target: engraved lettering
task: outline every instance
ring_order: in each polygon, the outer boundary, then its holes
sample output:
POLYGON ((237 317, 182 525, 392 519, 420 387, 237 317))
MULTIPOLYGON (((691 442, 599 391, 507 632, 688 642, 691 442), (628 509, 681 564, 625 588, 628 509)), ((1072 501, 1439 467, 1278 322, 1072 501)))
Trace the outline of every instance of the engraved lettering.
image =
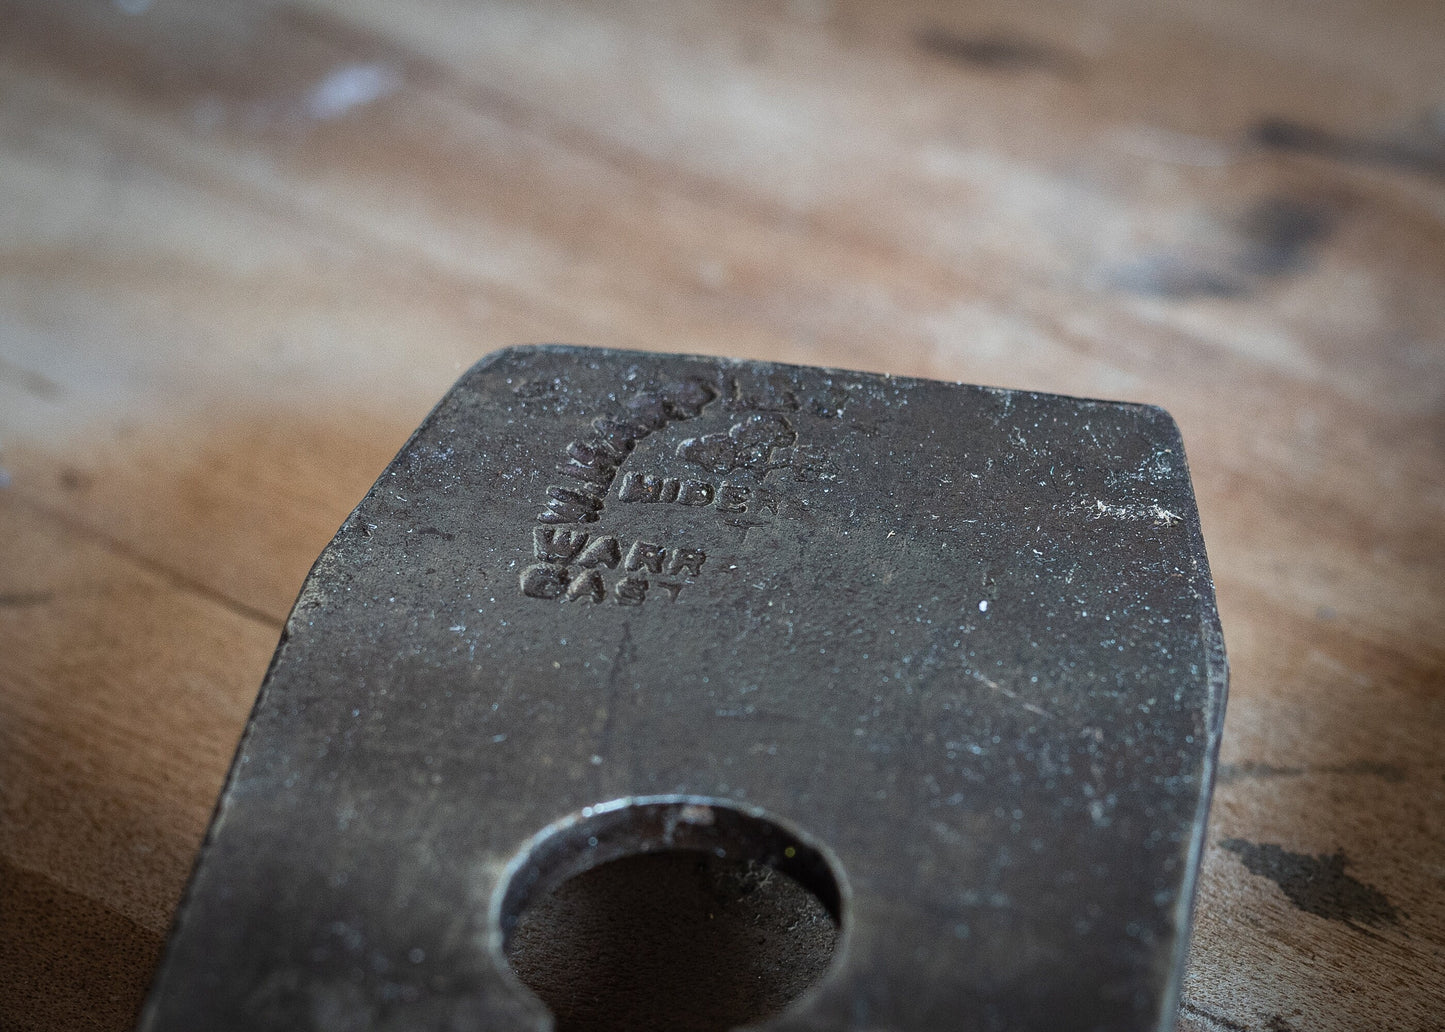
POLYGON ((589 443, 576 441, 570 443, 567 448, 568 457, 578 464, 597 467, 616 467, 626 458, 626 452, 601 439, 589 443))
POLYGON ((587 532, 563 530, 536 526, 533 531, 535 556, 540 562, 566 565, 579 553, 588 540, 587 532))
POLYGON ((709 504, 713 501, 714 491, 712 485, 700 480, 689 479, 681 481, 677 495, 677 502, 684 505, 695 506, 704 506, 709 504))
POLYGON ((548 492, 552 497, 576 498, 589 505, 594 506, 598 509, 602 507, 606 489, 604 485, 589 482, 562 486, 555 486, 549 487, 548 492))
POLYGON ((600 565, 610 568, 615 568, 621 561, 621 553, 617 539, 610 536, 594 538, 587 546, 577 559, 577 563, 584 567, 594 567, 600 565))
POLYGON ((566 446, 570 463, 558 466, 559 472, 577 483, 579 488, 548 487, 547 509, 538 515, 538 522, 546 524, 593 522, 604 505, 603 500, 622 463, 639 441, 671 421, 695 418, 717 395, 715 388, 700 380, 685 380, 669 384, 657 391, 637 394, 625 403, 626 414, 621 418, 603 415, 591 420, 591 434, 566 446))
POLYGON ((637 441, 651 433, 651 429, 631 420, 602 416, 594 419, 591 425, 598 440, 609 446, 628 452, 634 448, 637 441))
POLYGON ((530 597, 545 599, 555 599, 562 595, 567 586, 568 572, 564 567, 550 564, 539 564, 530 566, 523 571, 520 578, 522 593, 530 597))
POLYGON ((763 513, 797 520, 806 508, 806 502, 799 499, 791 500, 763 487, 726 482, 716 485, 703 480, 670 478, 649 474, 630 472, 624 475, 619 486, 619 500, 630 503, 672 503, 693 506, 713 505, 723 514, 763 513))
POLYGON ((642 540, 633 541, 624 551, 617 536, 545 527, 534 528, 534 550, 541 561, 522 570, 519 580, 523 595, 546 600, 588 601, 600 605, 610 597, 617 605, 644 605, 650 588, 661 584, 674 602, 685 582, 654 580, 647 575, 666 574, 690 579, 699 575, 707 557, 701 548, 672 548, 642 540), (608 569, 620 570, 615 580, 603 572, 608 569))
POLYGON ((638 606, 644 603, 649 581, 635 577, 625 577, 616 583, 614 587, 614 595, 618 605, 638 606))
POLYGON ((632 545, 627 554, 625 568, 628 572, 646 569, 655 573, 662 573, 664 552, 662 547, 654 544, 639 540, 632 545))
POLYGON ((654 475, 629 472, 623 475, 619 488, 619 499, 624 502, 638 502, 647 503, 659 501, 662 479, 654 475))
POLYGON ((594 522, 598 517, 598 511, 602 506, 602 499, 567 488, 553 486, 548 488, 549 502, 549 509, 538 517, 540 522, 551 524, 573 522, 594 522))
POLYGON ((704 552, 700 550, 682 548, 668 551, 668 573, 675 576, 681 571, 686 571, 691 575, 696 576, 700 574, 700 568, 706 557, 704 552))
POLYGON ((606 592, 601 573, 596 570, 591 570, 571 580, 566 589, 566 598, 571 601, 591 600, 594 604, 603 602, 606 596, 606 592))
POLYGON ((773 413, 752 413, 737 422, 726 432, 685 439, 677 444, 676 455, 713 473, 726 474, 741 470, 751 475, 760 482, 771 469, 778 468, 772 461, 775 450, 793 445, 798 435, 785 416, 773 413))
POLYGON ((605 489, 611 482, 614 470, 610 467, 599 467, 584 465, 576 463, 569 463, 564 465, 558 465, 556 470, 563 475, 605 489))
POLYGON ((717 507, 720 511, 728 513, 741 513, 746 511, 746 503, 749 493, 749 487, 728 483, 724 483, 718 487, 717 496, 717 507))
POLYGON ((847 394, 802 396, 782 374, 765 379, 731 380, 719 406, 730 414, 726 430, 678 440, 675 457, 718 477, 676 476, 622 469, 641 441, 673 422, 698 417, 720 392, 700 379, 613 399, 613 409, 591 417, 583 434, 567 444, 565 456, 555 469, 559 479, 547 488, 547 506, 534 530, 534 551, 538 562, 521 573, 521 589, 527 596, 548 599, 640 606, 663 590, 674 604, 684 587, 700 576, 707 557, 701 548, 672 547, 591 531, 559 529, 557 524, 595 524, 613 497, 623 503, 674 504, 696 508, 715 506, 720 524, 738 532, 738 543, 746 546, 750 530, 767 527, 762 514, 792 520, 806 518, 809 504, 787 488, 775 490, 784 477, 772 475, 774 491, 763 486, 772 474, 786 470, 786 481, 836 480, 841 472, 825 450, 801 444, 795 422, 805 409, 809 418, 841 415, 847 394))

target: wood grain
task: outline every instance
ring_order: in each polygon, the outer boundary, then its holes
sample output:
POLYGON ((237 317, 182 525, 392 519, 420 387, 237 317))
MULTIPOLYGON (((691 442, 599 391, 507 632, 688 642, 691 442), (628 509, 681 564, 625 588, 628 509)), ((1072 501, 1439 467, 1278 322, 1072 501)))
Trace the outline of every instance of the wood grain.
POLYGON ((1445 1028, 1445 104, 1445 7, 1427 0, 1146 4, 1143 0, 612 4, 357 1, 0 3, 0 913, 0 1028, 129 1028, 280 625, 312 557, 459 370, 503 344, 548 340, 759 357, 1163 403, 1180 421, 1190 452, 1231 657, 1232 695, 1180 1027, 1187 1032, 1445 1028))

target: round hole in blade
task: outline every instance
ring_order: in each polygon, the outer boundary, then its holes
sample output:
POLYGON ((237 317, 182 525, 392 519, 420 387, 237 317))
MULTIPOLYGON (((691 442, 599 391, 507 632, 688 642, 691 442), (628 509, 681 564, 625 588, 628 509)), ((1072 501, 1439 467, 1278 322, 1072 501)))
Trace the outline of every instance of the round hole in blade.
POLYGON ((558 1032, 607 1032, 655 1028, 672 1032, 724 1032, 780 1012, 821 980, 833 960, 843 922, 843 890, 834 866, 819 847, 775 820, 715 799, 675 796, 620 800, 590 808, 543 831, 513 865, 498 907, 502 948, 513 971, 552 1011, 558 1032))

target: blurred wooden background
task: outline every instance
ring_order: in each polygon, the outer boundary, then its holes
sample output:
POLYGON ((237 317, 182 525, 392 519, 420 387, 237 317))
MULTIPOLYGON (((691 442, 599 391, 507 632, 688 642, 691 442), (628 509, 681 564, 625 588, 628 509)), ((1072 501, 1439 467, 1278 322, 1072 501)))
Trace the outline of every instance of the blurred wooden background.
POLYGON ((457 373, 487 351, 515 342, 553 341, 728 354, 1155 402, 1174 412, 1188 443, 1232 661, 1233 689, 1180 1028, 1189 1032, 1445 1029, 1445 5, 1435 0, 1285 0, 692 3, 486 3, 472 0, 0 2, 0 974, 0 1028, 128 1029, 249 706, 308 563, 457 373))

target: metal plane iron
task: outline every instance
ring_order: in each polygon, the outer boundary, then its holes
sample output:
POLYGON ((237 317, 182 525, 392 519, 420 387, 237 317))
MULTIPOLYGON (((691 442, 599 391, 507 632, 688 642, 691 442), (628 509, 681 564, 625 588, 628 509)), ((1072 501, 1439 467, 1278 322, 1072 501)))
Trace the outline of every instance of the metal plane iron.
POLYGON ((817 982, 749 1027, 772 1030, 1169 1030, 1173 1025, 1225 699, 1226 665, 1209 569, 1179 432, 1160 408, 869 374, 713 358, 546 346, 502 350, 468 372, 423 423, 318 559, 290 616, 222 795, 139 1026, 145 1032, 381 1029, 545 1030, 554 1017, 508 962, 509 941, 528 906, 572 877, 619 857, 678 850, 760 864, 808 890, 838 927, 837 946, 817 982))

